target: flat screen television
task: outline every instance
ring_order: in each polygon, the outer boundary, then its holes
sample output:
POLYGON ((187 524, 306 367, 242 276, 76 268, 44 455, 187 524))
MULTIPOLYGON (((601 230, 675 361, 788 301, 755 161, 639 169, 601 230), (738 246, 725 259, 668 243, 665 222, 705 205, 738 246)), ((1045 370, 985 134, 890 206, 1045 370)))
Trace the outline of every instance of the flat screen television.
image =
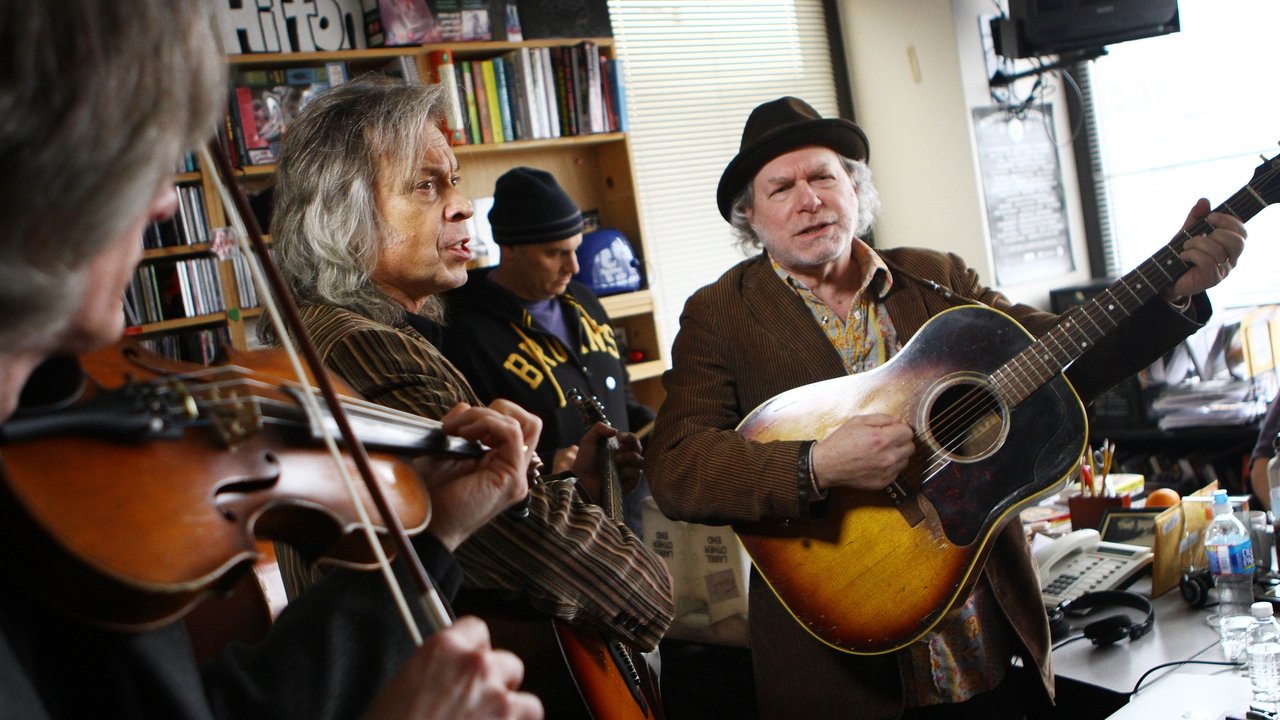
POLYGON ((1023 58, 1095 50, 1116 43, 1177 32, 1180 28, 1177 0, 1009 0, 1008 16, 992 20, 992 27, 998 54, 1010 58, 1023 58))

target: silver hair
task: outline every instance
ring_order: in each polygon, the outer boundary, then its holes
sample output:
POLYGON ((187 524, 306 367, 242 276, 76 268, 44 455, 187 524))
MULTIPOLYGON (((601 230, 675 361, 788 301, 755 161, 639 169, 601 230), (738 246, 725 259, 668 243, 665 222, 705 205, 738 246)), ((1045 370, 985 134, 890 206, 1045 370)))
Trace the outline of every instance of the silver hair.
POLYGON ((6 0, 0 8, 0 183, 0 347, 40 347, 64 329, 80 300, 87 265, 145 213, 162 182, 173 175, 182 152, 211 136, 225 105, 225 67, 209 3, 204 0, 6 0))
MULTIPOLYGON (((853 181, 858 200, 858 216, 853 235, 862 238, 871 230, 878 216, 881 206, 880 197, 872 181, 872 175, 868 165, 864 162, 841 156, 841 163, 853 181)), ((730 223, 739 246, 745 251, 751 252, 762 247, 763 243, 745 215, 744 208, 751 206, 754 201, 753 183, 748 182, 745 188, 735 197, 731 206, 730 223)))
MULTIPOLYGON (((374 284, 373 275, 381 247, 396 238, 379 213, 375 195, 380 173, 391 173, 390 182, 412 183, 418 159, 424 155, 431 138, 430 129, 438 125, 447 110, 447 97, 440 85, 405 84, 385 78, 365 77, 324 92, 309 103, 288 130, 277 166, 271 233, 281 273, 299 302, 339 306, 391 325, 404 311, 374 284)), ((438 319, 442 313, 439 299, 430 298, 420 314, 438 319)), ((259 333, 264 340, 274 340, 272 329, 260 322, 259 333)))

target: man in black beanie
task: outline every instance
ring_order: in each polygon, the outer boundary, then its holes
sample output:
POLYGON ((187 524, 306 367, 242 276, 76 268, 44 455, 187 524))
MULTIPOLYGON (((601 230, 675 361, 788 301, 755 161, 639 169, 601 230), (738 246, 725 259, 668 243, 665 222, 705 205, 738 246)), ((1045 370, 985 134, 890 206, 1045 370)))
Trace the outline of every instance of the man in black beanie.
MULTIPOLYGON (((578 443, 587 430, 568 394, 574 388, 599 399, 626 452, 639 452, 639 442, 629 431, 649 423, 655 412, 633 398, 616 335, 598 298, 584 285, 571 279, 579 268, 575 252, 582 242, 583 221, 580 209, 549 172, 518 166, 498 178, 489 219, 495 241, 502 248, 499 266, 471 271, 466 285, 446 294, 447 320, 442 350, 460 369, 483 400, 510 399, 541 418, 544 424, 538 453, 556 472, 568 468, 576 455, 578 443)), ((636 467, 626 467, 623 478, 624 490, 630 491, 643 480, 636 467)), ((627 503, 627 523, 639 531, 639 513, 635 503, 627 503)))

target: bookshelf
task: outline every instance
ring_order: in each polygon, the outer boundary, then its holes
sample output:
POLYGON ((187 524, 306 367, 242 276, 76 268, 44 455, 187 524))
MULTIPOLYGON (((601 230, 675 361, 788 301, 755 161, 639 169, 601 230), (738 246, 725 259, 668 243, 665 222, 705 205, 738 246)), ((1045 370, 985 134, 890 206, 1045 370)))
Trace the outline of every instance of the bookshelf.
MULTIPOLYGON (((584 211, 597 210, 601 227, 616 228, 630 240, 642 267, 646 269, 642 219, 632 166, 630 141, 625 132, 608 131, 538 139, 509 140, 505 142, 455 144, 454 150, 459 160, 463 191, 470 198, 490 197, 498 176, 520 164, 551 171, 584 211)), ((408 81, 431 81, 433 52, 449 51, 457 68, 463 62, 484 62, 522 49, 574 47, 587 40, 609 61, 615 56, 612 38, 556 38, 517 42, 493 41, 302 53, 263 53, 228 56, 233 82, 247 72, 296 68, 318 68, 341 62, 351 79, 367 72, 417 74, 408 81)), ((639 291, 601 298, 627 349, 642 355, 628 365, 636 396, 656 408, 662 401, 661 374, 665 368, 647 270, 642 270, 643 284, 639 291)), ((225 329, 233 347, 246 348, 249 342, 245 322, 259 314, 255 309, 241 307, 236 270, 232 258, 216 262, 226 308, 217 312, 142 324, 130 330, 145 337, 197 329, 225 329)), ((176 175, 177 183, 202 187, 209 226, 216 229, 227 224, 210 176, 198 170, 176 175)), ((171 258, 210 257, 209 245, 199 243, 145 251, 144 264, 163 262, 171 258)), ((268 189, 273 181, 273 164, 243 165, 238 171, 242 184, 252 193, 268 189)))

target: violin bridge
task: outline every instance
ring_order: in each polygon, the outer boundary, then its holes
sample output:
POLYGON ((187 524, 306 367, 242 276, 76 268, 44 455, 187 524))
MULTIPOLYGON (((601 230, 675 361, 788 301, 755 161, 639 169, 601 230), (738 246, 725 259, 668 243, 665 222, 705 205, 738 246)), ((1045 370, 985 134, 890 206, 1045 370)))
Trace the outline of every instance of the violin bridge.
POLYGON ((257 401, 233 393, 226 395, 219 389, 214 389, 206 400, 205 406, 209 409, 208 418, 223 444, 229 448, 235 448, 257 433, 262 425, 262 417, 257 401))

